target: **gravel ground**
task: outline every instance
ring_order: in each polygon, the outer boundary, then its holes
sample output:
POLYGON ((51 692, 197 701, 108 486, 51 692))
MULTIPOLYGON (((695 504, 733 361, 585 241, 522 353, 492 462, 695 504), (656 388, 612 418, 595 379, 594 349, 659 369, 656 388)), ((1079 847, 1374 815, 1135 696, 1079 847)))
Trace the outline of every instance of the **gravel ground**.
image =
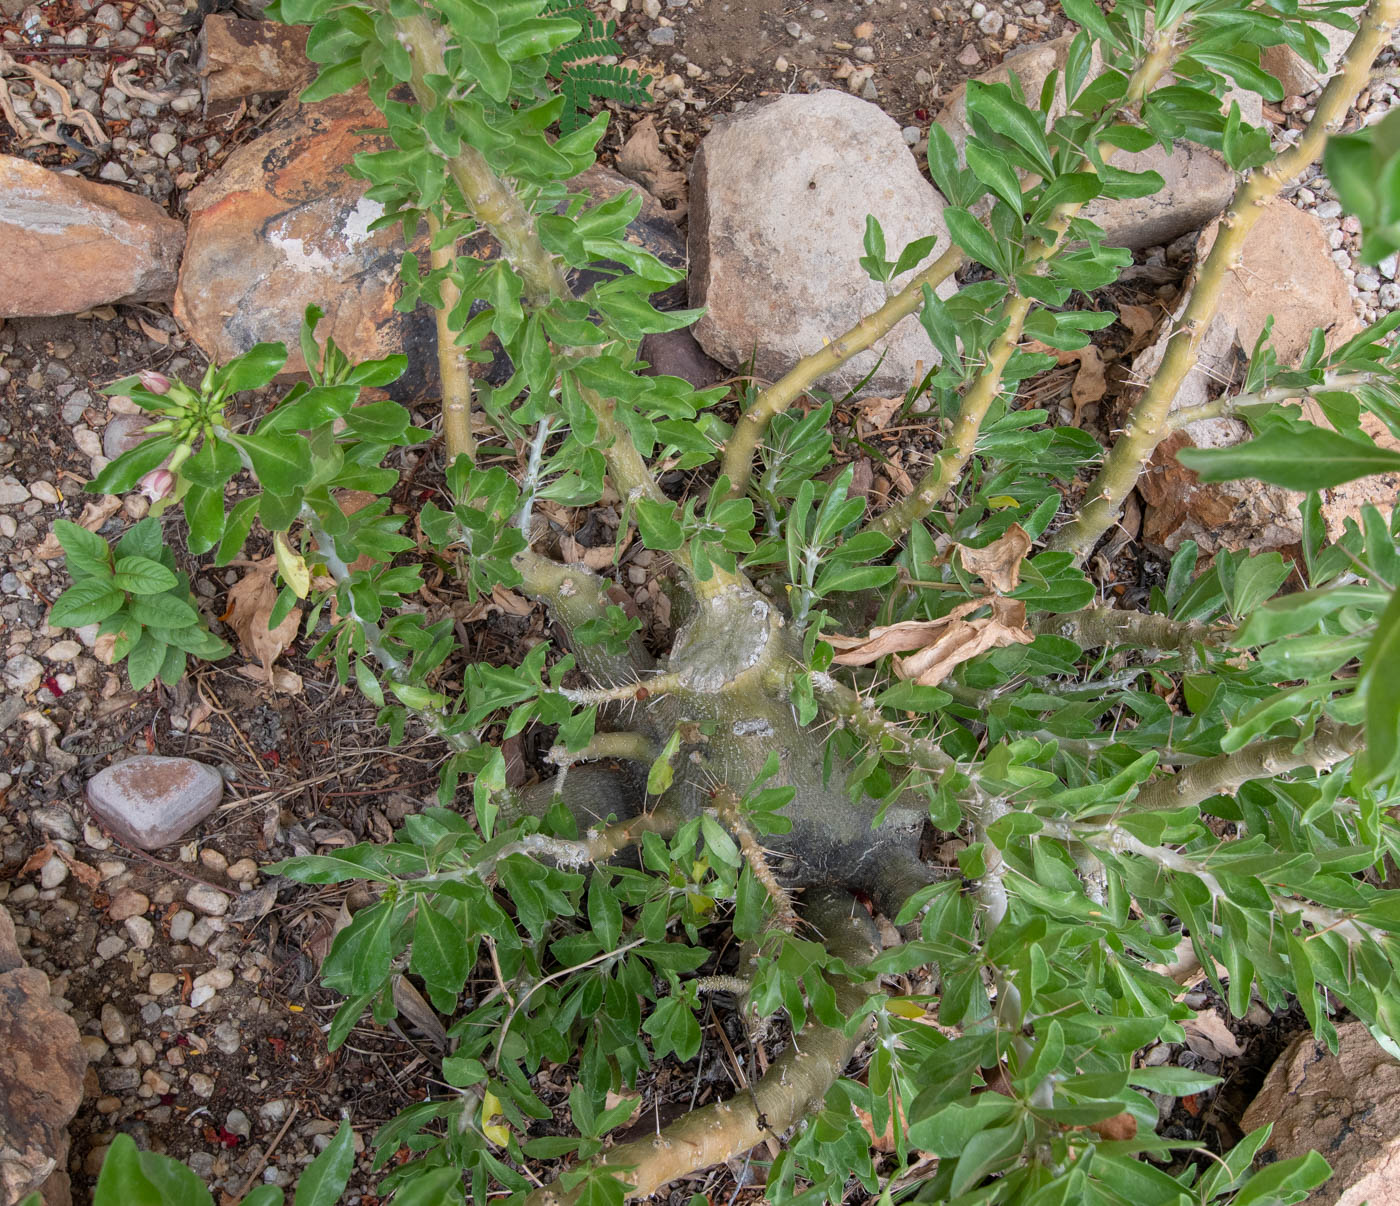
MULTIPOLYGON (((335 1000, 314 985, 314 955, 325 945, 344 894, 276 885, 257 868, 284 855, 387 837, 392 823, 433 796, 435 753, 422 742, 388 752, 355 697, 336 694, 328 668, 297 664, 307 684, 302 696, 270 696, 224 665, 203 670, 179 690, 136 697, 100 658, 92 633, 48 629, 46 608, 68 581, 47 534, 60 514, 113 536, 145 512, 138 498, 102 511, 80 489, 113 450, 129 409, 97 392, 105 381, 146 368, 196 377, 204 361, 160 308, 123 305, 72 318, 14 321, 0 330, 0 896, 15 918, 22 950, 69 1004, 92 1057, 85 1100, 74 1126, 75 1200, 82 1200, 115 1132, 181 1157, 232 1193, 252 1178, 289 1184, 352 1106, 358 1123, 382 1120, 431 1091, 436 1051, 413 1031, 364 1027, 333 1057, 322 1034, 335 1000), (224 770, 229 804, 186 845, 153 858, 118 848, 87 820, 80 793, 87 777, 116 757, 137 752, 188 753, 224 770), (66 735, 141 720, 122 754, 94 757, 62 745, 66 735)), ((715 116, 778 92, 836 86, 878 100, 917 143, 948 90, 1017 46, 1059 33, 1060 17, 1044 3, 844 4, 671 0, 610 0, 632 62, 657 74, 662 142, 681 167, 715 116)), ((271 97, 214 122, 203 119, 194 67, 197 19, 180 6, 67 0, 27 7, 0 0, 0 80, 21 130, 0 123, 0 150, 141 192, 180 216, 182 196, 274 115, 283 101, 271 97)), ((1355 264, 1359 232, 1317 174, 1294 197, 1321 220, 1365 321, 1400 306, 1395 257, 1372 270, 1355 264)), ((1400 67, 1388 50, 1358 108, 1370 124, 1395 106, 1400 67)), ((215 628, 234 570, 214 572, 183 557, 215 628)), ((1286 142, 1311 114, 1311 97, 1290 97, 1268 115, 1286 142)), ((529 625, 485 631, 508 652, 529 625)), ((638 115, 621 114, 619 136, 638 115)))

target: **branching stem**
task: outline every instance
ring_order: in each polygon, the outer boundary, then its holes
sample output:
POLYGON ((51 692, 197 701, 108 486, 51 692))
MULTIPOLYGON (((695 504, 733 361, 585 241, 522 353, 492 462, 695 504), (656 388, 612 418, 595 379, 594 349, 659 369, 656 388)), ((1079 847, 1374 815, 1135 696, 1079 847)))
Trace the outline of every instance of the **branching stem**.
POLYGON ((716 792, 710 813, 735 839, 745 860, 753 874, 768 895, 774 907, 772 925, 789 933, 796 931, 797 915, 790 895, 780 883, 768 861, 763 848, 742 813, 738 796, 730 789, 725 787, 716 792))
POLYGON ((1321 155, 1326 138, 1340 130, 1350 107, 1369 79, 1370 66, 1400 19, 1400 0, 1372 0, 1360 19, 1359 30, 1318 102, 1314 116, 1300 140, 1254 173, 1239 187, 1220 224, 1214 243, 1200 270, 1186 309, 1168 344, 1161 364, 1107 456, 1076 517, 1056 534, 1050 548, 1070 552, 1082 563, 1116 519, 1122 504, 1167 432, 1171 405, 1188 373, 1196 366, 1200 347, 1221 300, 1227 275, 1242 268, 1242 248, 1267 203, 1321 155))

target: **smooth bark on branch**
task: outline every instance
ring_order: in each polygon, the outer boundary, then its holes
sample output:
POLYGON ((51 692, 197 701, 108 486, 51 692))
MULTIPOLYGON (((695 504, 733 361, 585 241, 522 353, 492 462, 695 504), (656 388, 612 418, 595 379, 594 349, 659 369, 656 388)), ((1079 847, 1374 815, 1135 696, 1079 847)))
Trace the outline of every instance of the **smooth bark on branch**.
MULTIPOLYGON (((650 1195, 677 1178, 750 1149, 771 1134, 782 1134, 817 1110, 870 1027, 865 1022, 848 1037, 840 1027, 828 1027, 813 1021, 773 1063, 749 1093, 690 1112, 655 1136, 618 1145, 593 1161, 596 1168, 610 1170, 625 1185, 628 1198, 650 1195)), ((804 917, 821 934, 829 950, 854 967, 868 962, 880 949, 872 921, 855 899, 843 892, 811 891, 807 895, 804 917)), ((529 1194, 524 1206, 574 1206, 584 1190, 581 1184, 567 1191, 556 1181, 529 1194)), ((854 1014, 875 985, 838 980, 834 984, 837 1006, 845 1017, 854 1014)))
POLYGON ((452 464, 460 454, 474 459, 475 443, 471 427, 472 390, 469 364, 464 350, 455 343, 456 333, 451 329, 450 318, 462 295, 450 274, 455 262, 455 247, 451 241, 441 246, 435 246, 442 225, 435 214, 428 212, 428 227, 433 245, 430 251, 430 263, 434 270, 450 270, 438 286, 442 304, 435 312, 437 351, 442 397, 443 432, 448 464, 452 464))

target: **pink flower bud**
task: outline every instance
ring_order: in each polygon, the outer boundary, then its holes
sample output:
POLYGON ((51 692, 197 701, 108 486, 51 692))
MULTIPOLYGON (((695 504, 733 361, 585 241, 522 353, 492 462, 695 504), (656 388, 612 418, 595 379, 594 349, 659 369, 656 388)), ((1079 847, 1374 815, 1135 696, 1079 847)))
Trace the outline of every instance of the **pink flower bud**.
POLYGON ((139 379, 143 387, 153 394, 164 395, 171 390, 171 380, 161 373, 151 370, 144 370, 139 375, 139 379))
POLYGON ((165 468, 158 468, 147 473, 137 484, 139 492, 151 501, 156 502, 170 495, 175 485, 175 475, 165 468))

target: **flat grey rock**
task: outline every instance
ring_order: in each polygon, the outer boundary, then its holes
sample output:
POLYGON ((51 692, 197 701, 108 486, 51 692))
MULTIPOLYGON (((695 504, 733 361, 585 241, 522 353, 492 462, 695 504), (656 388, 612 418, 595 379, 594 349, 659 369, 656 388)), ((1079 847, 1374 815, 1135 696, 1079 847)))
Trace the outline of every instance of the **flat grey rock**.
POLYGON ((223 781, 217 770, 192 759, 141 755, 116 764, 99 773, 87 784, 87 799, 94 818, 123 843, 150 851, 178 840, 217 807, 223 794, 223 781))
MULTIPOLYGON (((782 376, 800 357, 817 351, 886 301, 885 290, 859 267, 867 213, 883 226, 889 261, 916 238, 937 235, 933 257, 947 249, 950 240, 942 218, 945 202, 921 173, 897 123, 875 105, 841 91, 827 90, 809 95, 788 95, 768 104, 752 105, 716 127, 701 143, 692 171, 689 239, 691 304, 708 308, 693 330, 707 354, 736 371, 752 363, 758 377, 772 381, 782 376)), ((870 394, 901 394, 938 361, 936 353, 916 318, 909 316, 887 336, 820 382, 821 389, 838 392, 854 386, 885 357, 874 377, 863 389, 870 394)), ((950 277, 937 291, 946 298, 956 289, 950 277)))

